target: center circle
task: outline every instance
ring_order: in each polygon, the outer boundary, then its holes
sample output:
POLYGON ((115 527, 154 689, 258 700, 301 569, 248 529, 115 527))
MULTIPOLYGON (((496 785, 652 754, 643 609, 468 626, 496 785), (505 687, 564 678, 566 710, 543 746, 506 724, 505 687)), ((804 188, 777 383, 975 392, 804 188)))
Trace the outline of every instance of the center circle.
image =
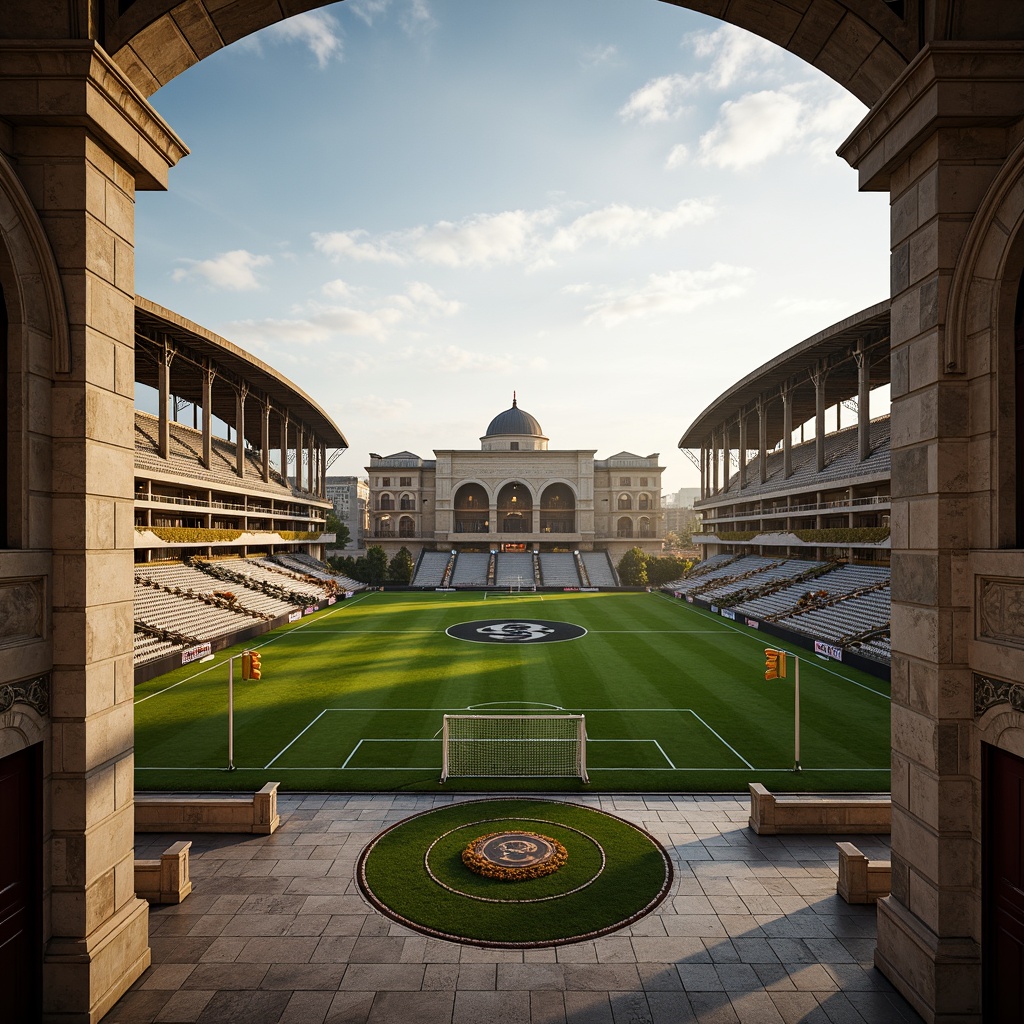
POLYGON ((560 621, 525 618, 509 619, 479 620, 453 624, 446 629, 446 634, 456 639, 472 642, 512 645, 559 642, 577 639, 587 634, 586 629, 576 624, 560 621))

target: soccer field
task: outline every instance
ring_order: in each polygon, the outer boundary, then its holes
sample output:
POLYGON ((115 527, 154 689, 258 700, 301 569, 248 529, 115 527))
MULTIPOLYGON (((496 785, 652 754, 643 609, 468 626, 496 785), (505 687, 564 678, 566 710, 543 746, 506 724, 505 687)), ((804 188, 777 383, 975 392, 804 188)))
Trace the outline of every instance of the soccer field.
POLYGON ((773 790, 889 790, 889 684, 801 650, 801 774, 794 773, 794 679, 764 681, 764 650, 774 639, 658 593, 554 594, 466 593, 365 593, 248 643, 262 654, 262 680, 242 681, 239 661, 234 670, 234 772, 228 772, 228 658, 243 646, 221 651, 210 664, 187 666, 136 687, 136 784, 139 789, 256 790, 269 780, 299 790, 388 791, 472 790, 737 791, 758 780, 773 790), (445 713, 561 713, 585 714, 589 781, 539 778, 451 779, 440 787, 442 718, 445 713), (470 641, 447 634, 449 626, 488 621, 569 623, 580 636, 558 642, 470 641))

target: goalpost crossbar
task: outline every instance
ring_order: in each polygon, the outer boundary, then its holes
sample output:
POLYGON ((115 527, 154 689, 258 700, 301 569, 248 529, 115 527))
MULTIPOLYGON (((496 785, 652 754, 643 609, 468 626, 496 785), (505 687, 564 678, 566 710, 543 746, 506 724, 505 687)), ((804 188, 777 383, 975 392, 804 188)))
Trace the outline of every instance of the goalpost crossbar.
POLYGON ((586 769, 586 731, 584 715, 447 715, 443 715, 441 783, 453 776, 470 777, 578 777, 585 783, 589 781, 586 769))

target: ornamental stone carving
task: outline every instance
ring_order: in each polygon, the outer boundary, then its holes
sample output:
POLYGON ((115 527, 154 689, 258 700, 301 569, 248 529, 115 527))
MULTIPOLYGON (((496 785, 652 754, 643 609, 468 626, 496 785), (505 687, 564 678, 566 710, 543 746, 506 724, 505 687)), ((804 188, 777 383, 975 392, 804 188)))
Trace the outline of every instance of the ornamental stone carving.
POLYGON ((1003 704, 1008 704, 1015 711, 1024 713, 1024 685, 1003 680, 996 679, 974 674, 974 716, 976 720, 980 718, 991 708, 1003 704))
POLYGON ((6 684, 0 684, 0 714, 6 713, 16 703, 26 704, 45 717, 49 715, 50 709, 50 675, 43 675, 34 678, 6 684))
POLYGON ((14 646, 40 639, 44 636, 44 582, 42 578, 5 581, 0 584, 0 647, 14 646))
POLYGON ((1024 580, 992 579, 981 577, 979 581, 978 620, 978 638, 998 641, 1024 647, 1024 580))

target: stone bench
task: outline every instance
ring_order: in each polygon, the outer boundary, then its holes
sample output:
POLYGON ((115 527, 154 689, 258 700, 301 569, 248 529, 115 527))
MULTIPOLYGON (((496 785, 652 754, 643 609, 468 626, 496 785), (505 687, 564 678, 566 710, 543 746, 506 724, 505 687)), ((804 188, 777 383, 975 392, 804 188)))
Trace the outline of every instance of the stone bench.
POLYGON ((870 861, 853 843, 841 842, 836 844, 839 852, 839 872, 836 892, 848 903, 853 904, 871 903, 890 894, 891 880, 891 861, 887 860, 870 861))
POLYGON ((887 795, 841 794, 808 796, 803 794, 789 794, 773 795, 760 783, 749 783, 750 805, 749 827, 758 835, 791 834, 849 834, 856 833, 885 834, 891 832, 891 798, 887 795))
POLYGON ((237 833, 272 834, 281 822, 277 810, 277 790, 280 783, 272 782, 253 795, 196 796, 188 795, 135 795, 135 832, 204 833, 237 833))
POLYGON ((157 859, 136 859, 134 865, 135 889, 137 896, 151 903, 166 904, 178 904, 193 890, 189 875, 189 857, 190 841, 178 841, 171 846, 157 859))

